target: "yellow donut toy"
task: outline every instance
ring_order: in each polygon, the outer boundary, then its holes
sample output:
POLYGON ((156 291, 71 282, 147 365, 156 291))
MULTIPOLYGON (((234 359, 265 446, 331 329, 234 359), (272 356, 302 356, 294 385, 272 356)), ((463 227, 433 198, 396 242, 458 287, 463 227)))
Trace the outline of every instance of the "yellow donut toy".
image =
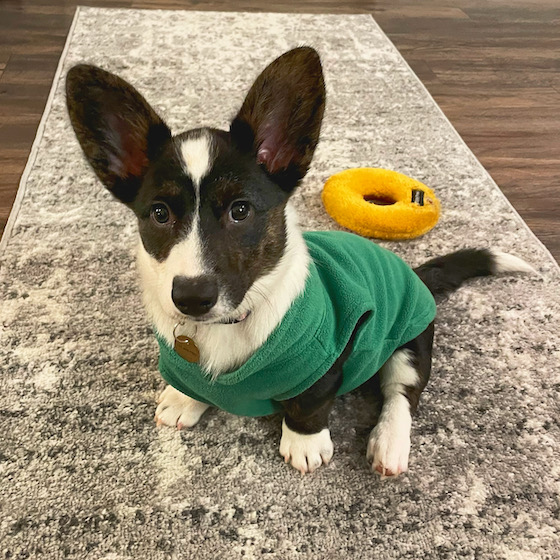
POLYGON ((393 240, 413 238, 424 234, 434 227, 439 218, 440 204, 433 191, 420 182, 398 172, 376 168, 356 168, 343 171, 332 176, 325 183, 322 194, 322 200, 328 214, 341 225, 363 236, 393 240))

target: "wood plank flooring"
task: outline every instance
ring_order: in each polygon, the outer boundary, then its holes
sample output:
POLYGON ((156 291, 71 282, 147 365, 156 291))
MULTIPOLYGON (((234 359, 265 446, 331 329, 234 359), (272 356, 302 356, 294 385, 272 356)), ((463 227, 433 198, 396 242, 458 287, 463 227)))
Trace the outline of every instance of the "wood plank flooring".
MULTIPOLYGON (((370 13, 401 52, 469 146, 531 228, 560 262, 560 40, 560 8, 557 0, 494 0, 490 2, 483 0, 368 0, 281 0, 273 4, 259 0, 83 0, 89 6, 180 9, 339 13, 370 13)), ((0 233, 5 226, 48 94, 77 3, 73 0, 0 0, 0 233)))

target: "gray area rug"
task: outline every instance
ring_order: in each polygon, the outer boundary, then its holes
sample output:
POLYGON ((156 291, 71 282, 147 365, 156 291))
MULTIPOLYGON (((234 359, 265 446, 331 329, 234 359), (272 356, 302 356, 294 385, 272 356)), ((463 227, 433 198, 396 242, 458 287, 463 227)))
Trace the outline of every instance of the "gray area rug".
POLYGON ((393 46, 369 16, 286 15, 81 9, 77 15, 2 247, 0 277, 0 389, 0 558, 123 559, 309 558, 480 559, 528 560, 560 558, 559 357, 560 271, 548 252, 539 244, 462 141, 393 46), (491 246, 517 254, 539 268, 540 276, 510 276, 474 281, 439 306, 433 376, 414 422, 410 472, 397 480, 383 482, 369 472, 365 456, 366 439, 376 414, 375 403, 362 393, 340 399, 331 418, 335 455, 331 465, 304 477, 284 464, 278 453, 280 418, 246 419, 211 410, 195 429, 179 432, 153 424, 156 395, 164 386, 157 372, 157 347, 141 308, 132 253, 135 236, 135 220, 104 191, 84 161, 66 116, 63 88, 65 71, 80 60, 100 65, 132 81, 177 132, 201 124, 226 127, 255 75, 281 52, 303 43, 315 46, 322 54, 328 89, 328 106, 322 138, 312 169, 296 198, 305 229, 336 229, 322 207, 319 193, 328 175, 353 166, 387 167, 409 174, 434 188, 442 201, 443 215, 435 230, 414 242, 384 243, 414 265, 430 257, 467 246, 491 246))

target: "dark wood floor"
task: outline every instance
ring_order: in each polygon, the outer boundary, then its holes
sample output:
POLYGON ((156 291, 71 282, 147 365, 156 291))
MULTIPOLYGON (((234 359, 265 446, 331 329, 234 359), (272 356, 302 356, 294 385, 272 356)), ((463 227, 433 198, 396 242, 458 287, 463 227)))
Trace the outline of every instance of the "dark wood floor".
MULTIPOLYGON (((345 13, 371 13, 427 87, 467 143, 532 229, 560 262, 560 56, 560 6, 558 0, 390 0, 373 1, 341 0, 280 0, 274 3, 251 0, 85 0, 83 4, 106 7, 161 8, 177 9, 345 13)), ((0 0, 0 232, 4 228, 39 122, 76 5, 75 0, 0 0)))

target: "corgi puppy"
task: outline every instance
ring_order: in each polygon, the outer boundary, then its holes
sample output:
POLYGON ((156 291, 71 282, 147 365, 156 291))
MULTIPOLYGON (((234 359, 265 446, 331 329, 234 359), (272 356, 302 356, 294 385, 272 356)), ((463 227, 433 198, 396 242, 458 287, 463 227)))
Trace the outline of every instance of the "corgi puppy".
POLYGON ((160 369, 169 386, 161 393, 155 421, 176 428, 193 427, 212 404, 234 413, 255 416, 283 412, 280 454, 300 472, 311 472, 331 459, 334 452, 327 421, 336 395, 349 392, 375 375, 384 401, 380 417, 370 434, 366 453, 374 472, 388 478, 407 471, 410 446, 411 419, 430 374, 435 312, 434 297, 452 292, 469 278, 507 271, 532 271, 523 260, 494 250, 465 250, 432 260, 413 271, 393 254, 360 237, 341 232, 300 232, 290 197, 308 171, 319 137, 326 95, 320 58, 311 47, 293 49, 272 62, 255 80, 228 131, 201 127, 175 136, 147 102, 130 84, 110 73, 91 65, 77 65, 68 72, 66 84, 68 110, 75 133, 89 163, 107 189, 134 212, 139 223, 138 263, 144 303, 161 347, 160 369))

